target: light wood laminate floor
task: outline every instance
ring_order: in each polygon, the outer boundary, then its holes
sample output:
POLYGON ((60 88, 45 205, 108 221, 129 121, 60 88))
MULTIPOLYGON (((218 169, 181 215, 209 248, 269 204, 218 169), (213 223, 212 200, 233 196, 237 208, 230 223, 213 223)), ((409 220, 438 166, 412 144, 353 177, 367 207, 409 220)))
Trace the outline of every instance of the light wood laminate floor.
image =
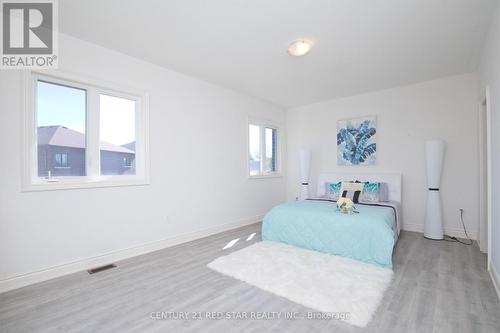
POLYGON ((311 310, 282 298, 210 270, 205 265, 217 257, 242 248, 260 240, 260 223, 208 237, 117 263, 117 268, 91 275, 81 272, 5 293, 0 294, 0 332, 120 332, 378 332, 500 332, 500 305, 486 268, 486 256, 473 246, 426 240, 419 233, 403 232, 395 250, 394 259, 395 279, 386 293, 373 321, 363 330, 335 320, 211 320, 153 319, 150 313, 186 311, 190 313, 200 311, 205 318, 205 312, 257 312, 306 313, 311 310), (223 250, 226 244, 236 238, 240 239, 233 247, 223 250), (249 241, 245 240, 253 233, 257 234, 249 241))

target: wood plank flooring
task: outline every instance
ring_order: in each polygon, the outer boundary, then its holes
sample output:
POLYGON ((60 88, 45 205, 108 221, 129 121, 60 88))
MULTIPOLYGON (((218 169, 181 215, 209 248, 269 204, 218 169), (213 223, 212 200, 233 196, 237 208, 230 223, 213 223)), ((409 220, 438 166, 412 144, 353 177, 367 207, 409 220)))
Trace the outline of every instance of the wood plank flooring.
POLYGON ((120 262, 117 268, 90 275, 86 271, 0 294, 0 332, 120 332, 304 332, 500 332, 500 303, 486 269, 486 257, 474 246, 426 240, 419 233, 403 232, 396 248, 394 258, 395 278, 372 322, 363 330, 335 320, 293 320, 289 319, 269 320, 206 320, 207 312, 243 312, 249 315, 253 312, 305 313, 312 310, 210 270, 205 265, 218 257, 260 241, 260 224, 255 224, 120 262), (202 320, 160 319, 151 317, 173 315, 181 311, 202 312, 202 320), (227 243, 238 237, 238 242, 230 248, 223 250, 227 243), (250 241, 245 240, 253 233, 257 233, 250 241))

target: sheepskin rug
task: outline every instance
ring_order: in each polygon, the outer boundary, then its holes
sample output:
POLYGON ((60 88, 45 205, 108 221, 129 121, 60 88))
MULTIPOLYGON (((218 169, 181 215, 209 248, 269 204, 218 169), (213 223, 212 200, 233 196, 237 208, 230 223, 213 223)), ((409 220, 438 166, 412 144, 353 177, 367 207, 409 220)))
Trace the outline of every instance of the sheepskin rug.
POLYGON ((310 308, 331 315, 342 312, 342 320, 352 325, 364 328, 370 321, 381 301, 385 291, 391 283, 393 275, 392 270, 360 262, 347 258, 331 255, 274 242, 262 241, 238 251, 218 258, 207 265, 211 269, 223 274, 237 279, 310 308))

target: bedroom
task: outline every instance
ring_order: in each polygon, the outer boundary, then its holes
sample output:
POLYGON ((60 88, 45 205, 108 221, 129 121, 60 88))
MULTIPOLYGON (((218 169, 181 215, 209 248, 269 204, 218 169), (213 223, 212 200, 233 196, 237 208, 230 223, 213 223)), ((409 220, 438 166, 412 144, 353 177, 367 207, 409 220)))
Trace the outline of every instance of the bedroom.
POLYGON ((40 2, 51 6, 28 7, 34 1, 2 1, 2 61, 0 69, 0 150, 2 158, 0 177, 0 332, 15 332, 292 331, 499 332, 500 241, 498 199, 499 138, 497 134, 500 106, 500 4, 496 0, 254 1, 162 1, 65 0, 40 2), (362 148, 346 144, 368 120, 362 148), (354 203, 336 209, 344 190, 354 203), (376 188, 375 199, 369 198, 366 181, 376 188), (43 22, 52 23, 49 29, 36 30, 43 22))

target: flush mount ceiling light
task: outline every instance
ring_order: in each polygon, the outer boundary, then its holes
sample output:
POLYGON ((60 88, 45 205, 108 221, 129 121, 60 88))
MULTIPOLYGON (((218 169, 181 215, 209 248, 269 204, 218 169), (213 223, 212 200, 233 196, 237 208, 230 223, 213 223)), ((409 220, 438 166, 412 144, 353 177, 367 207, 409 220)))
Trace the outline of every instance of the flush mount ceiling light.
POLYGON ((288 52, 290 55, 298 57, 307 54, 311 49, 313 45, 312 41, 302 39, 298 39, 290 43, 288 47, 288 52))

